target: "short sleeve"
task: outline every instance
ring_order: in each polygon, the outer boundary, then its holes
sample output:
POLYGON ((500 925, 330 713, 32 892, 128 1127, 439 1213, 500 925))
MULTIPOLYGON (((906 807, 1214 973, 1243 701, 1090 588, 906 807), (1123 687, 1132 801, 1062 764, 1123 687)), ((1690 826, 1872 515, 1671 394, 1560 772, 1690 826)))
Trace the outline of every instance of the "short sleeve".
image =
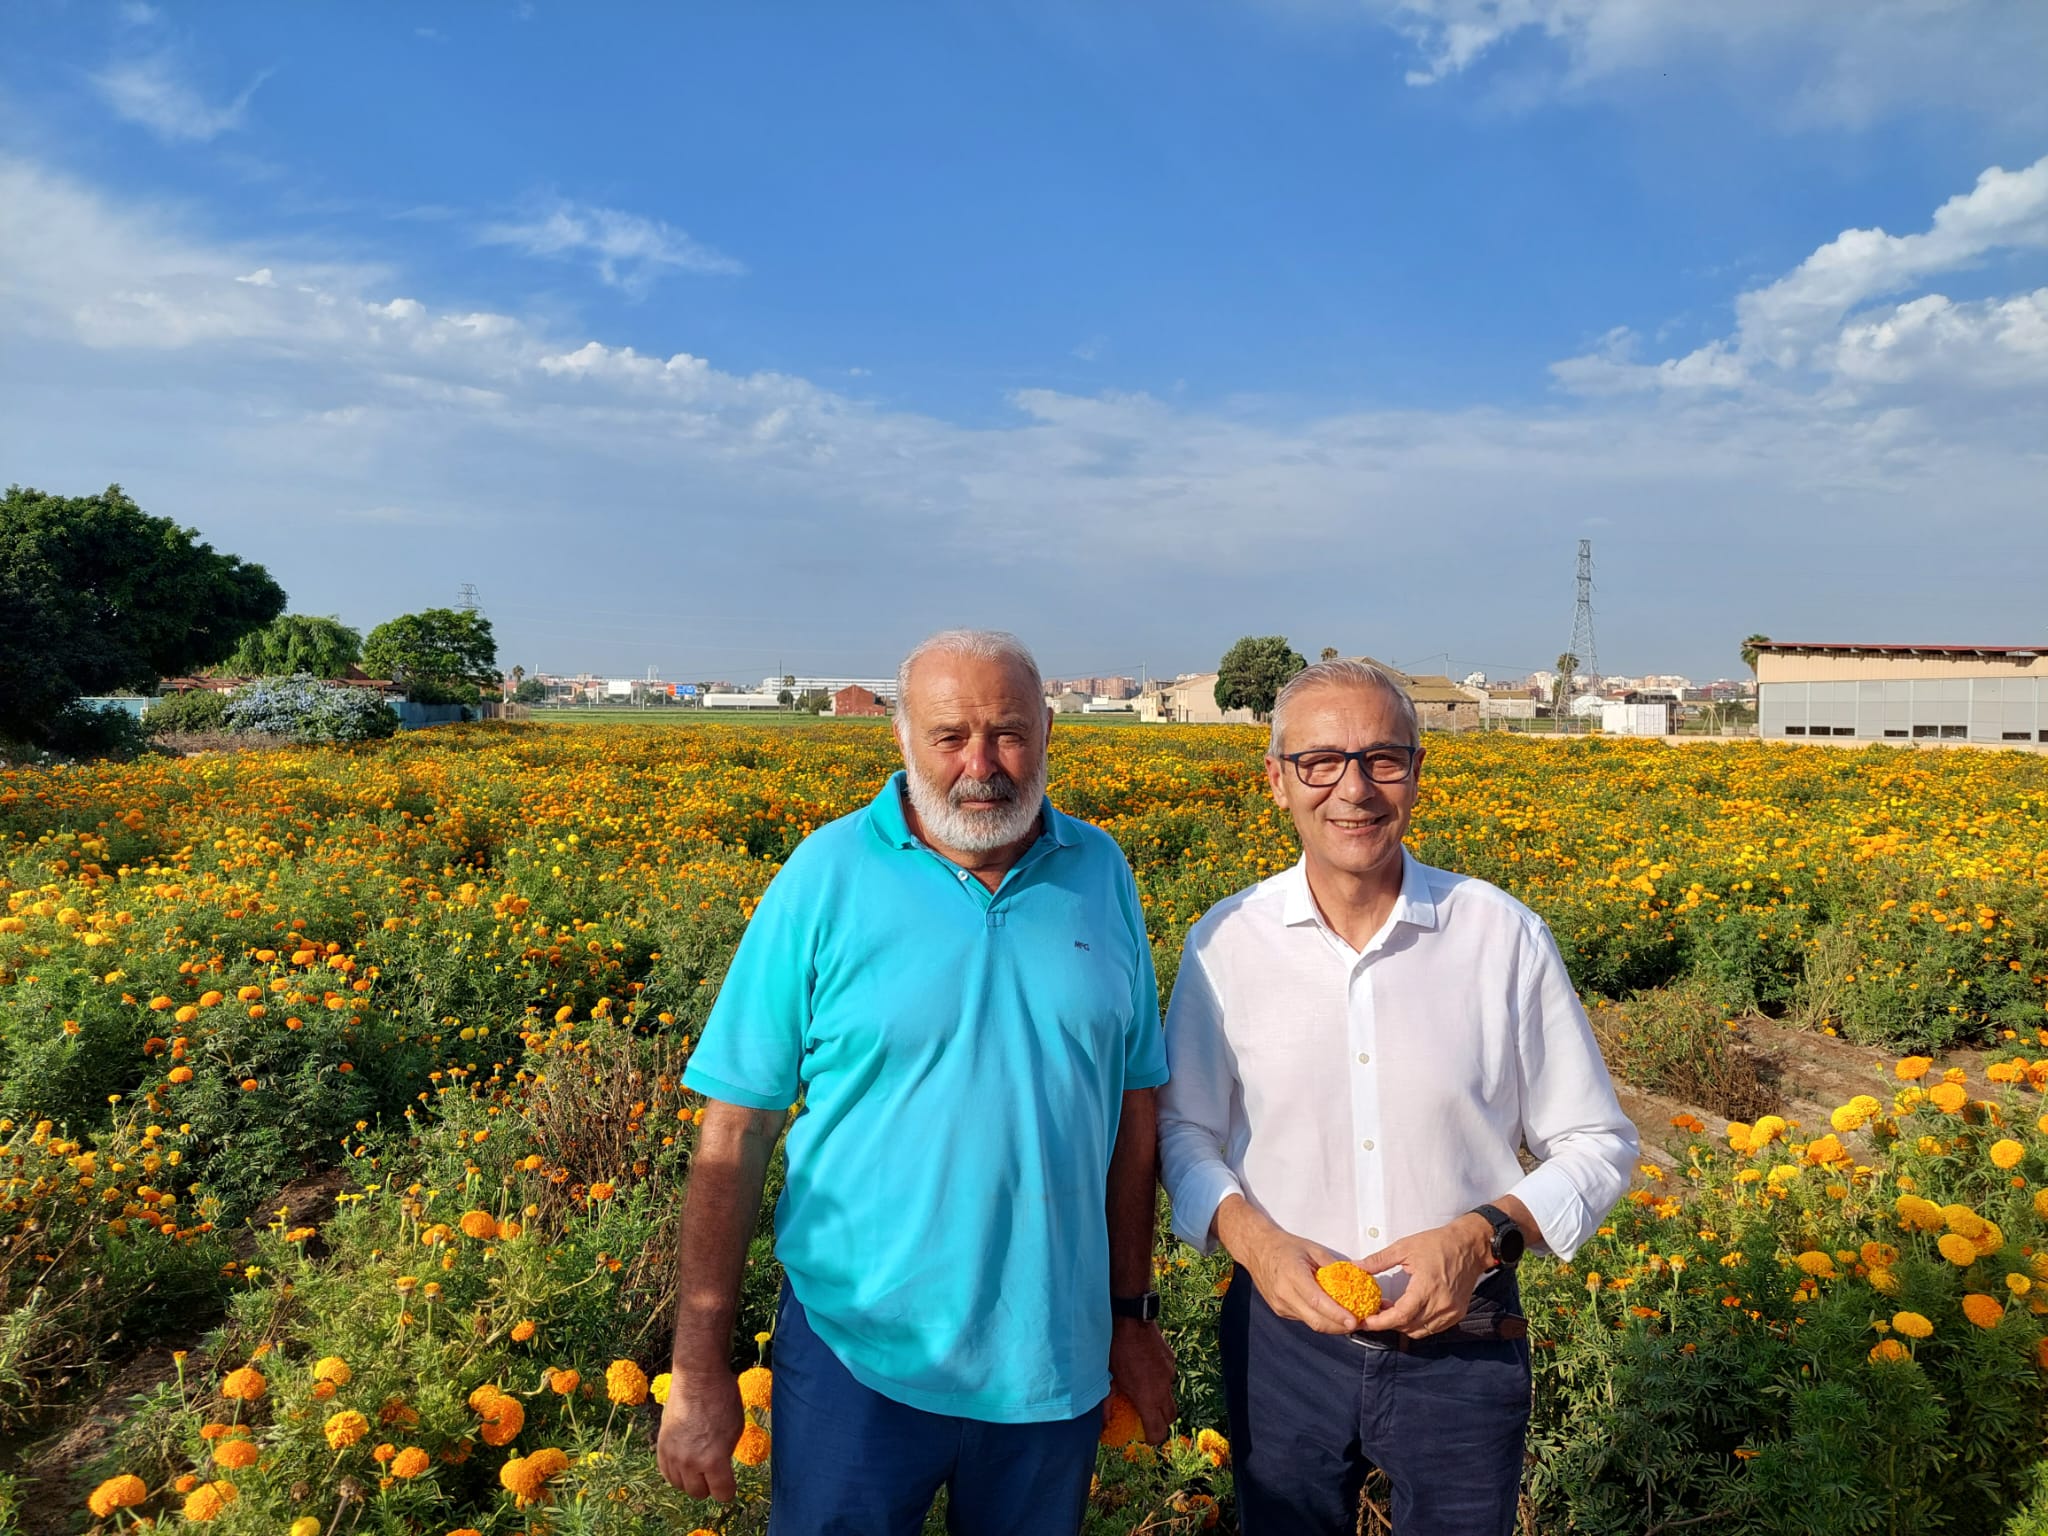
POLYGON ((1134 877, 1119 851, 1121 882, 1126 915, 1135 948, 1135 960, 1132 1003, 1126 1034, 1124 1090, 1160 1087, 1169 1079, 1152 949, 1134 877))
POLYGON ((805 1038, 810 1024, 816 945, 815 907, 794 869, 786 868, 770 883, 740 941, 700 1040, 691 1055, 683 1080, 685 1086, 710 1098, 754 1109, 785 1109, 797 1100, 805 1038))

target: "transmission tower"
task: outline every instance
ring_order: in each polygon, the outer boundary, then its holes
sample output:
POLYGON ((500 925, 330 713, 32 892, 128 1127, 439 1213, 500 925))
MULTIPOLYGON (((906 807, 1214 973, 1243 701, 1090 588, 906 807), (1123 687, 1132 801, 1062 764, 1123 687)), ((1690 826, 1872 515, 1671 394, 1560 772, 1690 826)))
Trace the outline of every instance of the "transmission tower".
POLYGON ((1591 681, 1599 679, 1599 673, 1594 632, 1592 598, 1593 587, 1592 564, 1592 540, 1582 538, 1578 544, 1576 609, 1570 651, 1580 661, 1576 676, 1591 681))
POLYGON ((461 610, 474 613, 480 610, 480 596, 477 588, 473 583, 463 582, 460 587, 458 605, 461 610))

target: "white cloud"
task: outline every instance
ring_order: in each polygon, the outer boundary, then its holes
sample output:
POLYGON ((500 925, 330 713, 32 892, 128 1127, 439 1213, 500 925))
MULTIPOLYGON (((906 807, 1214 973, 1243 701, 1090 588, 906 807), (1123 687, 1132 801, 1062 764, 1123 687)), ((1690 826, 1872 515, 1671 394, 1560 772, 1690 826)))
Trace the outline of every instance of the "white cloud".
POLYGON ((249 103, 268 73, 256 77, 235 98, 224 104, 213 104, 184 77, 181 67, 169 52, 116 61, 91 80, 117 117, 139 125, 167 141, 209 141, 244 124, 249 103))
POLYGON ((1996 253, 2048 251, 2048 155, 2019 171, 1987 168, 1971 190, 1945 201, 1922 232, 1896 236, 1878 228, 1848 230, 1819 248, 1788 275, 1736 298, 1736 331, 1682 356, 1647 365, 1635 361, 1636 337, 1625 329, 1610 332, 1597 351, 1552 365, 1552 375, 1566 389, 1582 394, 1836 387, 1846 403, 1876 391, 1921 382, 1974 392, 2048 383, 2042 290, 1962 303, 1932 291, 1892 304, 1881 303, 1937 277, 1971 268, 1996 253))
POLYGON ((487 225, 477 236, 483 243, 508 246, 538 257, 592 260, 604 282, 635 295, 643 294, 666 269, 703 275, 738 275, 746 270, 741 263, 660 220, 613 209, 556 199, 532 209, 524 219, 487 225))
MULTIPOLYGON (((1862 123, 1903 104, 1939 104, 2041 119, 2040 62, 2048 52, 2048 7, 1995 0, 1524 0, 1350 0, 1350 6, 1410 39, 1418 61, 1405 75, 1410 85, 1429 86, 1472 71, 1519 41, 1541 40, 1552 62, 1539 67, 1555 87, 1574 90, 1598 82, 1641 76, 1688 86, 1709 77, 1756 96, 1776 113, 1812 121, 1862 123)), ((1295 0, 1328 9, 1333 0, 1295 0)))

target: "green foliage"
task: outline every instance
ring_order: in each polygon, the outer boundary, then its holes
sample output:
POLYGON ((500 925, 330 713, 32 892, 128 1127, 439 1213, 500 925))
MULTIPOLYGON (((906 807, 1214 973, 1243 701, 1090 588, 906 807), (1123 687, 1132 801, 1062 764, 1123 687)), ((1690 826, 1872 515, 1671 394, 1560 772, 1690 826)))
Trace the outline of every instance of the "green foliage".
POLYGON ((77 702, 60 709, 45 725, 42 740, 48 750, 70 759, 107 759, 128 762, 149 748, 148 733, 140 721, 125 709, 77 702))
POLYGON ((498 687, 495 641, 489 619, 473 611, 436 608, 398 617, 373 628, 363 647, 362 665, 373 675, 387 678, 403 687, 409 700, 422 703, 474 703, 480 689, 498 687))
POLYGON ((1284 636, 1245 637, 1233 644, 1220 661, 1214 692, 1217 705, 1224 710, 1247 709, 1262 721, 1269 716, 1278 693, 1285 683, 1307 665, 1303 657, 1292 649, 1284 636))
POLYGON ((145 513, 115 485, 96 496, 66 498, 12 485, 0 500, 0 695, 0 734, 42 741, 65 706, 82 695, 154 689, 159 680, 223 660, 245 633, 273 619, 284 606, 285 594, 262 567, 216 552, 190 529, 145 513))
POLYGON ((244 635, 224 665, 224 671, 245 676, 273 676, 302 674, 324 679, 339 677, 362 657, 362 638, 359 632, 334 618, 285 613, 263 628, 244 635))
POLYGON ((548 696, 546 685, 537 679, 525 678, 518 683, 512 695, 512 701, 524 705, 536 705, 544 702, 548 696))
POLYGON ((211 689, 193 689, 167 695, 153 704, 144 718, 144 727, 151 737, 221 731, 227 729, 225 717, 229 702, 229 694, 211 689))

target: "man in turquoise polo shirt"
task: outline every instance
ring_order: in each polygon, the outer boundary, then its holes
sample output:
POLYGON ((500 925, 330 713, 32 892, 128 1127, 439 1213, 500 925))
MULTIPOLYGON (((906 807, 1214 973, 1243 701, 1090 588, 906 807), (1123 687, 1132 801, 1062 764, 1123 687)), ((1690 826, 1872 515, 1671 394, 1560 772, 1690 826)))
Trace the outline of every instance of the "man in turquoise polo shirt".
POLYGON ((1130 867, 1105 832, 1059 813, 1044 796, 1049 715, 1035 661, 1011 635, 954 630, 921 643, 900 669, 896 726, 905 764, 869 806, 813 833, 771 882, 743 938, 683 1081, 709 1099, 691 1171, 681 1238, 680 1300, 659 1457, 668 1480, 697 1497, 732 1498, 731 1456, 744 1420, 729 1357, 738 1285, 771 1150, 794 1102, 776 1246, 787 1276, 775 1332, 771 1533, 913 1536, 943 1486, 952 1530, 966 1536, 1069 1536, 1082 1522, 1104 1403, 1114 1378, 1158 1443, 1173 1417, 1171 1362, 1150 1291, 1156 1168, 1154 1090, 1167 1077, 1149 945, 1130 867))

